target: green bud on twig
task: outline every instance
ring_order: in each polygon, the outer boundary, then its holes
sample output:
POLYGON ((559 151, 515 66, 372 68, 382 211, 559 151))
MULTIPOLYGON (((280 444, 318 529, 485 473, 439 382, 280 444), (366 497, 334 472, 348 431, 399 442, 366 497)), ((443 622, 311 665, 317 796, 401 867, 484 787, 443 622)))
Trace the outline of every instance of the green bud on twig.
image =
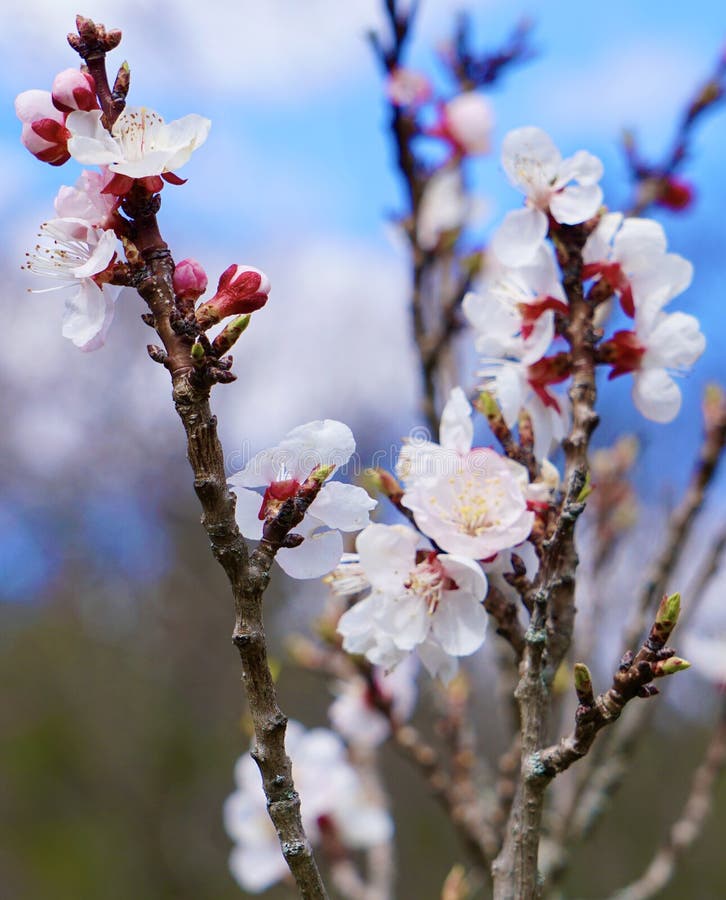
POLYGON ((227 352, 236 342, 248 327, 251 320, 251 314, 244 314, 236 317, 226 325, 222 332, 215 338, 212 345, 216 354, 220 356, 227 352))
POLYGON ((586 665, 582 663, 576 663, 574 666, 574 680, 575 688, 579 702, 590 707, 594 702, 594 697, 591 673, 586 665))
POLYGON ((484 415, 488 418, 496 418, 502 415, 501 414, 498 404, 492 394, 486 391, 482 391, 476 401, 476 408, 484 415))
POLYGON ((584 502, 589 496, 592 493, 593 487, 591 483, 591 475, 589 470, 588 470, 585 478, 585 482, 577 497, 577 502, 580 503, 584 502))
POLYGON ((336 467, 333 463, 328 465, 320 465, 310 474, 309 478, 319 484, 323 484, 333 472, 336 467))
POLYGON ((668 659, 657 662, 654 666, 654 673, 655 677, 661 677, 671 675, 677 672, 686 670, 692 666, 690 662, 677 656, 673 656, 668 659))
POLYGON ((681 605, 681 594, 677 592, 670 595, 665 595, 662 600, 659 606, 656 618, 656 623, 661 626, 665 627, 672 631, 678 621, 681 605))

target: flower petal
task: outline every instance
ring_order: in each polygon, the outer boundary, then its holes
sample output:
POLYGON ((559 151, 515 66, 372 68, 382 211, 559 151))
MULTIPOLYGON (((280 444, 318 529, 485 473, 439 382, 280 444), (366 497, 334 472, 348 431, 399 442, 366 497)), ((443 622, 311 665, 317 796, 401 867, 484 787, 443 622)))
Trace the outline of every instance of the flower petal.
POLYGON ((492 237, 490 244, 490 249, 503 264, 510 266, 521 266, 527 264, 532 258, 545 238, 548 230, 547 216, 540 210, 528 207, 523 209, 508 212, 497 230, 492 237))
POLYGON ((124 157, 120 145, 108 132, 101 123, 101 110, 85 111, 78 110, 69 114, 66 120, 66 127, 71 133, 71 137, 68 142, 68 151, 75 160, 85 165, 107 165, 118 161, 124 157))
POLYGON ((462 387, 453 388, 442 413, 440 425, 440 440, 441 446, 448 450, 453 450, 461 454, 466 454, 471 449, 473 438, 473 423, 471 417, 472 408, 468 401, 462 387))
POLYGON ((401 591, 415 565, 416 548, 419 542, 419 536, 411 528, 401 525, 388 526, 381 524, 371 524, 357 536, 356 545, 362 569, 372 586, 384 593, 396 595, 401 591))
POLYGON ((541 129, 533 126, 527 126, 511 130, 503 140, 501 158, 502 165, 511 183, 530 196, 548 187, 556 176, 562 160, 561 154, 549 135, 541 129))
POLYGON ((236 488, 235 492, 237 497, 235 515, 238 527, 243 536, 251 540, 261 540, 263 532, 263 523, 259 516, 263 500, 262 496, 257 492, 243 488, 236 488))
POLYGON ((434 636, 445 652, 455 656, 466 656, 476 651, 483 644, 486 634, 488 616, 483 606, 468 593, 459 591, 446 591, 443 596, 432 619, 432 627, 434 636))
POLYGON ((342 422, 327 419, 309 422, 292 429, 279 444, 279 449, 290 456, 290 476, 302 481, 317 467, 323 465, 332 465, 339 467, 346 464, 355 450, 355 440, 349 427, 342 422))
POLYGON ((593 217, 601 206, 603 197, 602 189, 597 184, 570 185, 553 195, 550 204, 550 211, 555 220, 563 224, 574 225, 585 221, 593 217))
POLYGON ((309 508, 309 513, 331 528, 339 529, 346 532, 361 530, 370 524, 369 512, 377 506, 377 501, 371 498, 363 488, 353 485, 336 481, 331 481, 324 485, 309 508))
POLYGON ((276 556, 277 561, 283 570, 290 576, 297 579, 305 579, 316 578, 326 574, 333 570, 340 560, 343 552, 343 542, 339 531, 335 530, 314 533, 306 537, 298 547, 279 550, 276 556))
POLYGON ((646 418, 661 423, 668 423, 676 417, 680 409, 682 400, 680 389, 664 368, 655 368, 638 371, 634 375, 634 382, 632 394, 635 406, 646 418))
POLYGON ((76 346, 85 351, 95 350, 102 346, 114 313, 114 295, 110 288, 100 289, 92 279, 82 279, 76 292, 67 299, 62 329, 63 336, 71 340, 76 346))

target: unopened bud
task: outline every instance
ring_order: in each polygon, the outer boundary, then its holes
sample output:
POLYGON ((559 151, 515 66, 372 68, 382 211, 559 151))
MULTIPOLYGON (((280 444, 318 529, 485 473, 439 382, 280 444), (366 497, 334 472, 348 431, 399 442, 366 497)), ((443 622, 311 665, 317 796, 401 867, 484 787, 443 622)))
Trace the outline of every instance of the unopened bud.
POLYGON ((192 358, 195 362, 199 362, 204 359, 205 355, 204 347, 199 343, 194 343, 191 348, 191 354, 192 358))
POLYGON ((207 289, 208 278, 201 264, 192 258, 187 258, 176 264, 173 277, 173 285, 175 293, 179 298, 194 301, 198 300, 207 289))
POLYGON ((250 266, 232 264, 220 277, 217 292, 213 298, 200 306, 196 313, 198 324, 201 330, 205 330, 227 317, 233 315, 237 316, 251 313, 265 305, 270 289, 270 282, 266 275, 258 269, 250 266))
POLYGON ((251 314, 239 316, 226 325, 222 332, 215 338, 212 345, 217 356, 221 356, 226 353, 232 347, 247 328, 251 320, 251 314))
POLYGON ((15 111, 22 124, 21 142, 37 159, 55 166, 65 163, 70 157, 67 145, 71 134, 65 127, 66 114, 54 107, 50 92, 38 90, 29 90, 18 95, 15 101, 15 111))
POLYGON ((501 417, 501 412, 497 403, 493 395, 486 391, 482 391, 477 399, 475 403, 477 409, 489 419, 501 417))
POLYGON ((309 479, 322 485, 332 474, 336 468, 335 464, 329 464, 327 465, 321 465, 315 468, 310 474, 309 479))
POLYGON ((681 604, 681 594, 677 592, 670 595, 665 595, 660 603, 656 617, 656 623, 671 632, 676 625, 680 614, 681 604))
POLYGON ((577 499, 577 503, 583 503, 590 495, 592 493, 593 487, 591 483, 591 477, 589 469, 586 474, 584 485, 578 494, 577 499))
POLYGON ((59 73, 53 81, 51 94, 53 105, 59 110, 66 113, 77 110, 90 111, 99 108, 96 95, 96 88, 94 79, 88 72, 82 72, 77 69, 69 68, 59 73))
POLYGON ((371 482, 371 488, 378 491, 387 497, 395 499, 399 499, 404 494, 400 484, 392 474, 386 470, 380 467, 370 469, 365 473, 370 476, 371 482))
POLYGON ((444 105, 441 120, 435 133, 449 141, 455 150, 462 155, 479 155, 488 153, 491 146, 490 138, 493 125, 493 112, 487 99, 481 94, 474 91, 466 91, 456 96, 444 105))
POLYGON ((112 92, 113 99, 121 100, 125 100, 128 94, 130 86, 130 68, 128 62, 124 61, 120 67, 113 85, 112 92))
POLYGON ((680 211, 685 209, 691 205, 694 199, 694 191, 693 187, 689 182, 669 175, 661 180, 658 187, 658 193, 656 199, 656 203, 661 206, 674 211, 680 211))
POLYGON ((671 675, 690 668, 691 663, 684 659, 677 656, 673 656, 668 659, 656 662, 653 667, 655 677, 661 677, 671 675))
POLYGON ((575 689, 579 697, 583 695, 591 696, 593 691, 591 674, 587 666, 581 663, 574 664, 574 677, 575 689))

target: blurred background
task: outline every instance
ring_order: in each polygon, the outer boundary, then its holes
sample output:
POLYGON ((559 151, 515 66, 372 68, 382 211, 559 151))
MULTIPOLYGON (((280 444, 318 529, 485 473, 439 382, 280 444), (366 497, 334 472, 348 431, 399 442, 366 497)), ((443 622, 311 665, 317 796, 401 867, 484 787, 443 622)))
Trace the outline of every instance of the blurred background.
MULTIPOLYGON (((418 385, 407 319, 407 260, 390 218, 401 212, 403 195, 392 165, 380 76, 364 34, 383 23, 377 0, 282 0, 194 3, 93 0, 83 9, 68 0, 5 0, 0 9, 0 137, 4 338, 0 362, 0 798, 0 898, 11 900, 220 900, 241 895, 225 867, 230 845, 221 826, 221 803, 232 788, 232 763, 248 747, 238 663, 229 639, 233 617, 225 580, 208 553, 165 371, 148 360, 139 298, 123 294, 105 348, 85 355, 60 336, 62 301, 59 295, 26 293, 38 284, 19 270, 60 185, 73 183, 80 168, 43 166, 22 148, 12 103, 27 88, 49 89, 55 73, 78 62, 64 39, 78 11, 125 33, 114 62, 130 61, 132 104, 151 106, 169 120, 194 111, 213 119, 209 140, 185 168, 188 185, 164 188, 160 222, 175 257, 199 258, 213 282, 232 261, 254 265, 268 273, 274 290, 235 352, 238 382, 214 391, 230 471, 295 425, 317 418, 340 418, 353 428, 363 465, 418 425, 418 385)), ((716 2, 638 4, 617 0, 606 4, 423 0, 410 62, 441 81, 436 49, 450 34, 456 11, 469 8, 481 47, 497 48, 522 14, 533 18, 537 57, 507 76, 490 95, 496 115, 493 156, 469 163, 472 180, 487 207, 481 238, 519 198, 500 172, 497 147, 510 127, 535 123, 549 132, 567 156, 583 146, 604 159, 606 203, 617 210, 631 193, 619 140, 623 127, 634 127, 643 151, 656 157, 667 149, 685 102, 714 66, 726 36, 726 15, 716 2)), ((687 477, 698 442, 702 385, 723 378, 724 233, 726 112, 717 110, 698 129, 686 175, 696 185, 696 203, 682 214, 663 213, 670 247, 695 263, 694 286, 673 306, 700 316, 710 346, 683 386, 684 410, 671 426, 647 424, 632 407, 626 378, 603 395, 599 445, 624 432, 636 434, 643 450, 634 477, 646 505, 613 587, 613 609, 628 592, 687 477)), ((657 727, 607 822, 581 857, 567 888, 573 897, 600 898, 640 872, 687 790, 687 777, 672 777, 672 760, 686 774, 700 757, 716 699, 696 675, 662 704, 657 727)), ((456 843, 415 774, 385 756, 400 828, 399 897, 433 898, 457 852, 456 843)), ((726 897, 726 873, 718 854, 726 824, 726 792, 721 788, 717 815, 665 897, 726 897)), ((289 582, 279 570, 266 599, 274 652, 281 658, 284 636, 309 621, 320 607, 320 587, 289 582)), ((323 683, 282 666, 281 704, 307 725, 324 724, 329 695, 323 683)), ((687 558, 695 568, 725 501, 722 476, 687 558)), ((701 608, 702 628, 726 624, 720 579, 701 608)), ((483 698, 479 710, 492 757, 501 750, 490 700, 483 698)), ((604 633, 600 646, 612 651, 618 640, 604 633)))

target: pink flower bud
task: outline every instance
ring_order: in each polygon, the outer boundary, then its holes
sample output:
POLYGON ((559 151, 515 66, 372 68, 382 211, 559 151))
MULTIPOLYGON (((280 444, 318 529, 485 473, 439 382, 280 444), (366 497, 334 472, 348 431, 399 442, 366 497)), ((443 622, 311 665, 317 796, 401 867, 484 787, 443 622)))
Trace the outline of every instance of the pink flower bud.
POLYGON ((180 298, 195 301, 206 292, 208 281, 207 276, 199 261, 189 258, 183 260, 176 264, 173 279, 173 285, 175 293, 180 298))
POLYGON ((96 96, 95 82, 91 75, 72 68, 63 71, 56 76, 53 82, 51 95, 54 106, 59 110, 66 113, 77 110, 90 111, 99 108, 96 96))
POLYGON ((26 148, 40 160, 55 166, 65 163, 71 157, 66 146, 71 133, 65 128, 65 114, 54 107, 50 92, 38 90, 30 90, 22 93, 16 98, 15 105, 16 114, 22 123, 21 141, 26 148))
POLYGON ((425 75, 409 69, 397 68, 388 76, 386 88, 388 97, 394 106, 416 108, 427 102, 432 97, 432 87, 425 75))
POLYGON ((467 91, 454 97, 443 106, 439 122, 432 132, 433 136, 438 136, 450 143, 454 151, 461 155, 480 155, 488 153, 490 149, 490 137, 493 126, 493 115, 491 107, 486 98, 479 93, 472 91, 467 91))
POLYGON ((217 292, 213 298, 198 308, 196 315, 199 326, 203 331, 226 317, 247 314, 259 309, 267 302, 270 286, 269 280, 265 274, 255 267, 233 264, 220 277, 217 292))

